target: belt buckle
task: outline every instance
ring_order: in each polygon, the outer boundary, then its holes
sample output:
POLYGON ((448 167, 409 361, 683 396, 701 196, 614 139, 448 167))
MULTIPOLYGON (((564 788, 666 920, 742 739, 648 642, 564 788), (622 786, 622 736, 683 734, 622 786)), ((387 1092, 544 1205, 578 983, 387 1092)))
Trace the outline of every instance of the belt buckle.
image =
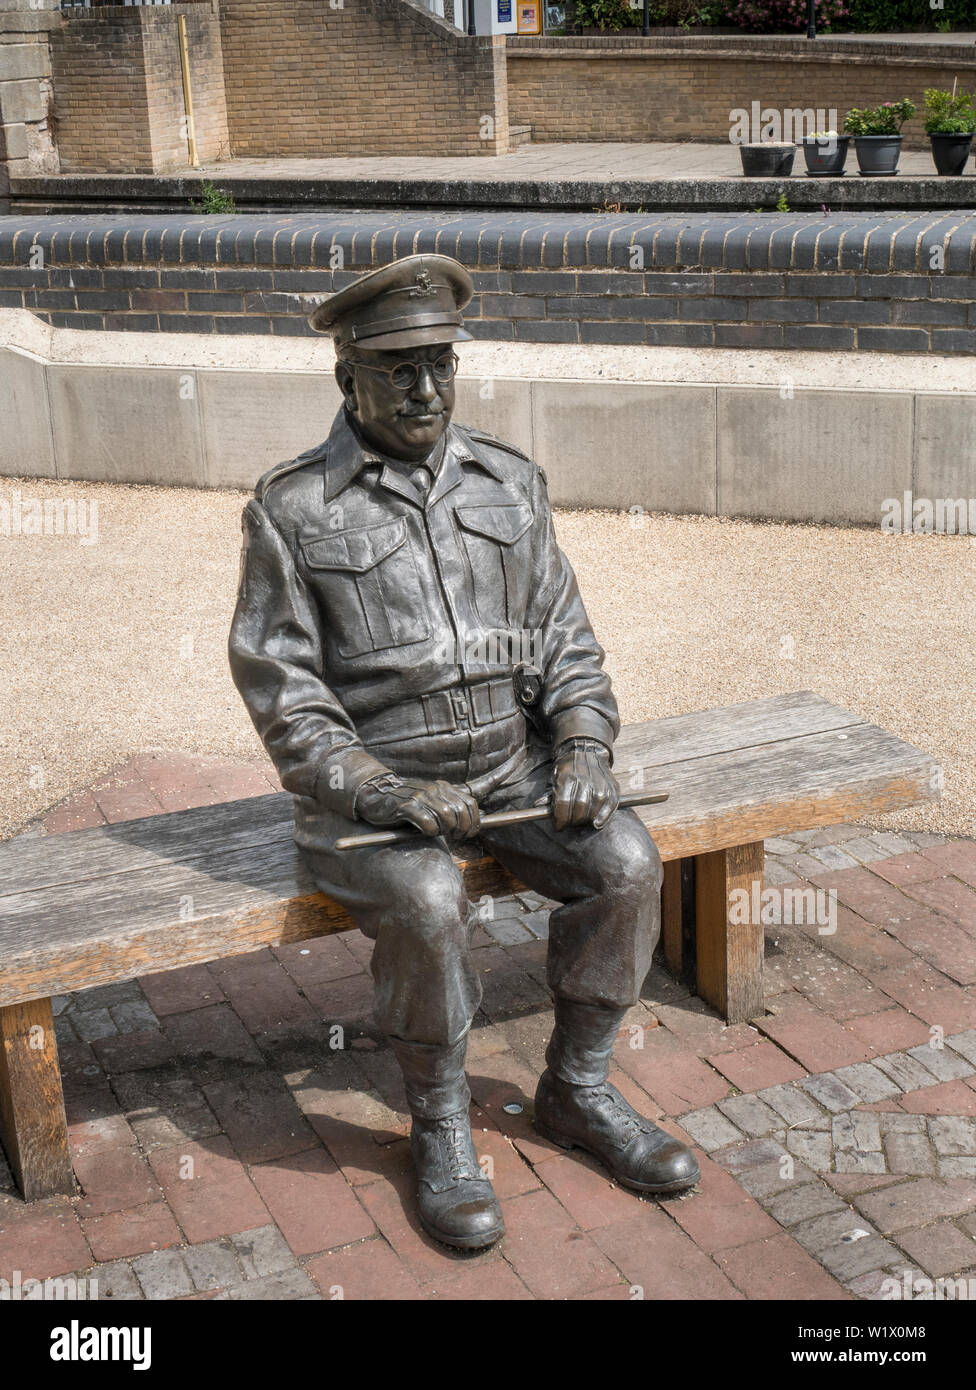
POLYGON ((459 728, 465 730, 470 730, 470 716, 464 689, 452 689, 449 694, 456 723, 459 728))

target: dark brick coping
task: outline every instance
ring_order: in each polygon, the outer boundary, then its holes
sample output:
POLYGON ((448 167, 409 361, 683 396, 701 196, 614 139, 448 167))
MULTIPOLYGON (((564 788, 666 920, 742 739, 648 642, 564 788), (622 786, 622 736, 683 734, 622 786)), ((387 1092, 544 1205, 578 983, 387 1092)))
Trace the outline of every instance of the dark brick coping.
POLYGON ((0 265, 28 264, 31 246, 43 248, 45 263, 67 265, 144 264, 336 268, 334 250, 341 249, 343 269, 366 268, 418 251, 446 253, 472 268, 630 268, 637 247, 645 269, 862 271, 868 273, 931 272, 933 247, 942 247, 940 274, 969 276, 976 272, 976 210, 939 214, 888 213, 829 216, 811 213, 645 215, 508 212, 463 215, 347 213, 295 215, 88 217, 44 216, 0 216, 0 265))

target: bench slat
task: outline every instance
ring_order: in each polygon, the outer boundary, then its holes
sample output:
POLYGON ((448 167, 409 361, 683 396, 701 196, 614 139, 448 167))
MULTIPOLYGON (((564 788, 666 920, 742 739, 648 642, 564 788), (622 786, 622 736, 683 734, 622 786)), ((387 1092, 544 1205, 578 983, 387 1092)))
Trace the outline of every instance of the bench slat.
MULTIPOLYGON (((0 1005, 205 961, 267 945, 347 929, 351 924, 343 910, 316 894, 291 841, 291 797, 278 795, 51 837, 11 843, 0 867, 6 878, 0 906, 0 1005), (77 849, 58 860, 60 850, 83 839, 99 850, 100 873, 78 877, 67 892, 64 864, 76 859, 77 849), (31 861, 48 880, 29 889, 31 861), (12 849, 29 852, 14 878, 12 849), (181 920, 180 907, 192 898, 193 920, 181 920), (255 814, 256 831, 247 831, 247 813, 255 814), (195 841, 185 832, 190 821, 197 828, 195 841)), ((756 712, 737 707, 743 745, 721 753, 700 752, 711 736, 704 716, 689 716, 701 729, 662 748, 654 733, 646 760, 645 784, 669 787, 670 801, 642 812, 665 860, 756 842, 773 836, 937 799, 936 764, 929 756, 871 724, 821 702, 796 707, 807 729, 829 722, 829 729, 757 743, 756 712), (684 761, 649 761, 672 758, 675 746, 686 754, 684 761)), ((513 881, 491 859, 463 865, 470 896, 511 891, 513 881)))
MULTIPOLYGON (((35 889, 151 867, 162 858, 172 861, 212 856, 252 845, 256 853, 273 840, 291 842, 293 821, 292 800, 289 794, 280 793, 62 834, 53 842, 46 836, 0 843, 0 897, 21 891, 26 883, 35 889)), ((871 726, 865 720, 809 692, 796 692, 723 708, 625 726, 615 748, 615 769, 623 781, 629 778, 633 767, 669 769, 661 783, 670 789, 674 763, 771 745, 784 739, 797 739, 826 731, 871 726)), ((674 812, 674 797, 655 818, 655 825, 668 826, 674 812)), ((701 813, 703 825, 710 815, 706 804, 701 813)))

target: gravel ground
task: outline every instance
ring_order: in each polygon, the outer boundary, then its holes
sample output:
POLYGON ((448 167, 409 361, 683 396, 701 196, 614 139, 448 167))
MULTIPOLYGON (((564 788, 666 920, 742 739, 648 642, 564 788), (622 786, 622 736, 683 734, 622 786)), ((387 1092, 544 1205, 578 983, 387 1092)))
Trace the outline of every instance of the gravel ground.
MULTIPOLYGON (((943 761, 947 781, 941 806, 879 819, 873 824, 976 836, 976 754, 973 737, 972 641, 976 623, 976 550, 967 537, 882 536, 879 531, 590 511, 558 513, 557 530, 577 573, 594 627, 605 647, 625 721, 685 712, 797 689, 812 689, 926 749, 943 761)), ((6 773, 0 785, 0 835, 8 835, 134 753, 155 749, 253 758, 261 749, 228 674, 225 649, 238 572, 240 493, 3 479, 0 493, 98 503, 98 543, 85 545, 79 536, 0 537, 0 748, 6 773)))

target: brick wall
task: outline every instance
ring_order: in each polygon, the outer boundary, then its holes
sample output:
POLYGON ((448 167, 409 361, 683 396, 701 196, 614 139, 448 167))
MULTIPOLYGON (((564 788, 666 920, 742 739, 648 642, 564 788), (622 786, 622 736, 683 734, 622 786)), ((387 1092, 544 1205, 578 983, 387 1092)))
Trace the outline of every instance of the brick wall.
POLYGON ((976 354, 976 214, 823 216, 690 214, 681 218, 569 214, 472 214, 446 223, 435 216, 362 214, 294 217, 184 217, 0 219, 0 307, 25 307, 58 326, 91 329, 278 335, 310 335, 305 316, 319 297, 345 285, 358 273, 419 250, 450 253, 471 269, 477 290, 464 318, 474 337, 505 341, 976 354), (29 264, 35 246, 44 253, 39 269, 29 264))
MULTIPOLYGON (((924 88, 952 86, 955 75, 967 91, 976 86, 976 49, 944 45, 936 49, 896 43, 857 42, 781 38, 647 39, 628 35, 599 38, 508 38, 507 67, 511 123, 532 125, 532 141, 728 140, 731 110, 751 110, 752 103, 782 112, 788 109, 835 111, 841 126, 846 110, 910 96, 921 112, 924 88)), ((905 128, 906 144, 928 147, 920 114, 905 128)))
POLYGON ((233 153, 239 156, 302 156, 418 153, 452 155, 499 154, 508 150, 504 39, 469 38, 410 0, 272 0, 221 0, 221 22, 229 128, 233 153))
POLYGON ((177 17, 186 16, 199 158, 210 159, 226 156, 229 149, 224 98, 220 31, 215 3, 202 2, 160 7, 101 6, 91 11, 71 11, 51 37, 51 57, 62 172, 106 171, 161 172, 188 163, 177 17))

